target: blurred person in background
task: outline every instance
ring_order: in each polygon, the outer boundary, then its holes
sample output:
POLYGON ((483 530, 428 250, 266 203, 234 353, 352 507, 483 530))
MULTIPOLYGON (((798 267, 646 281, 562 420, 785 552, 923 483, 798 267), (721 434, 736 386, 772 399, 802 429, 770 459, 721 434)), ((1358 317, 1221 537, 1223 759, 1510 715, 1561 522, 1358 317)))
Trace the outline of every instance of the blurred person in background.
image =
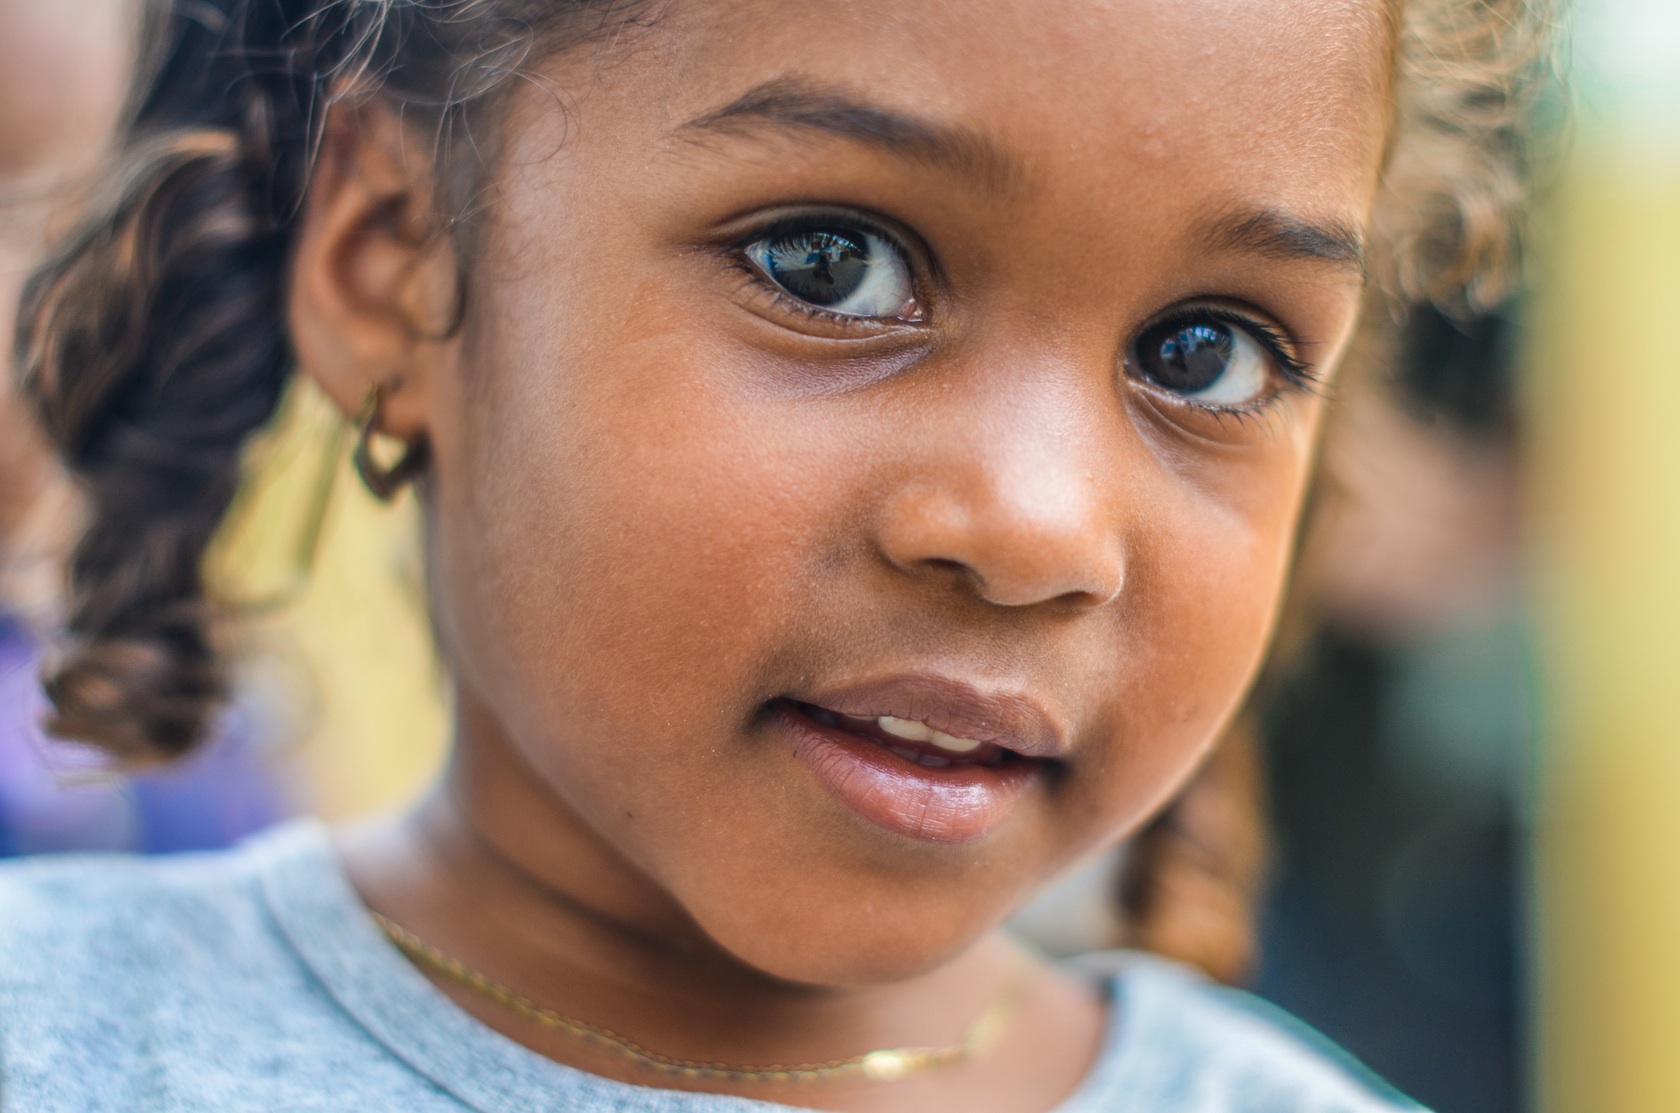
POLYGON ((50 623, 64 544, 78 514, 74 493, 56 467, 14 389, 9 367, 19 287, 58 233, 72 225, 117 127, 134 64, 142 0, 0 0, 0 368, 0 531, 0 582, 7 588, 0 596, 0 856, 71 850, 173 851, 221 846, 282 817, 289 810, 281 779, 259 750, 260 727, 248 707, 235 707, 210 747, 180 767, 118 776, 88 750, 48 739, 39 726, 47 705, 40 691, 38 648, 24 616, 50 623))
POLYGON ((1528 1108, 1525 945, 1529 770, 1534 734, 1520 506, 1516 324, 1509 306, 1455 319, 1428 307, 1413 311, 1396 337, 1393 369, 1344 390, 1326 445, 1326 478, 1304 545, 1293 594, 1297 618, 1253 704, 1266 755, 1275 858, 1256 987, 1344 1044, 1441 1113, 1507 1113, 1528 1108))

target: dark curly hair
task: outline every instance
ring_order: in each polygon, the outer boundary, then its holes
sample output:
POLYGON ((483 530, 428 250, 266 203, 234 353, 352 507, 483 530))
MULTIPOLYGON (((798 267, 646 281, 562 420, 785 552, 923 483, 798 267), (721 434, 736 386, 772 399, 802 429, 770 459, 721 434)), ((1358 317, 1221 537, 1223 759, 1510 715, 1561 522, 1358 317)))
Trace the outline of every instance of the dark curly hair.
POLYGON ((148 12, 140 68, 122 143, 95 214, 30 280, 22 297, 16 364, 40 423, 86 494, 88 522, 69 562, 66 633, 44 673, 53 733, 92 742, 129 763, 177 757, 196 746, 228 689, 202 575, 203 555, 236 490, 244 445, 272 418, 293 361, 282 302, 290 242, 326 109, 345 88, 372 89, 436 130, 446 209, 464 214, 485 155, 481 118, 532 53, 621 27, 638 5, 610 0, 158 0, 148 12), (476 161, 459 157, 469 137, 476 161))

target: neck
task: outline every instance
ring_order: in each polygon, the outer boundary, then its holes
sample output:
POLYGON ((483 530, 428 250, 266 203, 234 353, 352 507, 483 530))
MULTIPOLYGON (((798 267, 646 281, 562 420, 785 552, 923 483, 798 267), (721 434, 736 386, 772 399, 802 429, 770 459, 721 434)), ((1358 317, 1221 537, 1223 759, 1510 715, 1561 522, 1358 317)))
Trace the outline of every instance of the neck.
MULTIPOLYGON (((436 792, 405 817, 350 832, 340 842, 353 881, 371 907, 468 966, 556 1011, 623 1032, 662 1052, 725 1061, 828 1059, 896 1044, 949 1042, 1002 991, 1014 962, 1009 945, 995 938, 933 973, 884 986, 841 988, 791 983, 756 970, 716 945, 653 878, 588 827, 498 733, 464 728, 455 758, 436 792)), ((520 1027, 491 1021, 517 1038, 520 1027)))
MULTIPOLYGON (((655 878, 591 829, 501 735, 463 717, 455 759, 436 792, 409 814, 341 833, 338 848, 349 876, 369 907, 484 978, 561 1015, 618 1033, 662 1055, 745 1067, 849 1058, 884 1048, 953 1046, 1023 975, 1022 954, 996 933, 935 971, 883 985, 838 987, 791 983, 757 970, 714 943, 655 878)), ((1006 1109, 1049 1108, 1087 1068, 1101 1024, 1101 1007, 1087 991, 1035 966, 1020 1008, 998 1048, 979 1061, 886 1084, 860 1081, 774 1083, 682 1079, 544 1027, 463 985, 427 971, 435 985, 478 1020, 543 1055, 593 1073, 641 1085, 732 1092, 759 1099, 866 1113, 905 1113, 931 1108, 1006 1109)))

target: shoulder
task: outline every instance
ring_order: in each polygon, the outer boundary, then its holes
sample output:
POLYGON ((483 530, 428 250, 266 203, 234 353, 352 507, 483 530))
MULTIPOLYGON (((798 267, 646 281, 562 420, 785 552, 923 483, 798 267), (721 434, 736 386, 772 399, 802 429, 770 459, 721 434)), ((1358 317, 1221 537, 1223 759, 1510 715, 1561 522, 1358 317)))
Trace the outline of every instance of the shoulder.
POLYGON ((9 987, 47 973, 48 968, 71 969, 81 961, 117 962, 127 958, 154 957, 160 949, 188 959, 196 952, 234 947, 262 929, 262 904, 256 866, 262 845, 228 851, 163 858, 143 858, 118 854, 51 856, 0 863, 0 987, 9 987))
MULTIPOLYGON (((188 1089, 219 1084, 207 1063, 251 1076, 258 1055, 272 1061, 299 1029, 296 1006, 320 995, 276 924, 264 895, 264 864, 279 854, 307 859, 326 847, 319 829, 295 827, 228 851, 152 859, 107 855, 27 859, 0 864, 0 1073, 7 1081, 0 1108, 56 1109, 151 1108, 139 1091, 168 1075, 188 1089)), ((165 1108, 245 1108, 234 1101, 180 1102, 165 1108)))
POLYGON ((1255 996, 1218 985, 1178 964, 1138 954, 1115 953, 1090 957, 1084 967, 1109 981, 1115 1001, 1116 1031, 1101 1071, 1110 1075, 1107 1091, 1117 1099, 1124 1095, 1126 1108, 1170 1109, 1192 1113, 1423 1113, 1421 1109, 1311 1027, 1255 996))
POLYGON ((91 1024, 101 1012, 132 1016, 132 1005, 154 1014, 158 1003, 210 992, 215 984, 235 990, 241 981, 272 976, 287 952, 263 897, 262 874, 265 860, 279 853, 304 853, 320 832, 301 826, 225 851, 154 858, 112 854, 51 856, 0 863, 0 1013, 10 1034, 29 1018, 64 1012, 91 1024))

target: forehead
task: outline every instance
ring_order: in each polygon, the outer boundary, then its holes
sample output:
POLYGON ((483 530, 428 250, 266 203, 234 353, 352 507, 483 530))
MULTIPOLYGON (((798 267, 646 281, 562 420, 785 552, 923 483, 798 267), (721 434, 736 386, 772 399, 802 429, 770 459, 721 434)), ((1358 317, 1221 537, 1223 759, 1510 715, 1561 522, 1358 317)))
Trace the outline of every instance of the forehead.
POLYGON ((818 4, 807 0, 673 0, 660 21, 669 34, 656 34, 670 76, 664 110, 673 122, 710 109, 763 82, 796 78, 990 137, 1011 155, 1027 185, 1076 167, 1088 187, 1134 195, 1141 186, 1170 190, 1193 168, 1199 190, 1271 197, 1278 202, 1367 198, 1374 183, 1386 127, 1392 40, 1384 0, 848 0, 818 4))

